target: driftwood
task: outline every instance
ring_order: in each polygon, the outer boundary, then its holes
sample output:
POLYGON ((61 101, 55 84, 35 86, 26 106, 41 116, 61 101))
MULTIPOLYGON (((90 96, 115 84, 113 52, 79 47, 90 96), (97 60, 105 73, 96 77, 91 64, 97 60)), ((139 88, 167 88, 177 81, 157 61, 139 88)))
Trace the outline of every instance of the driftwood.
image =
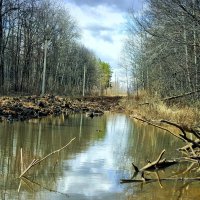
POLYGON ((162 157, 165 152, 165 150, 163 150, 159 155, 157 159, 155 161, 151 162, 149 161, 147 165, 146 165, 140 169, 133 163, 132 164, 135 170, 135 172, 132 177, 131 179, 123 179, 122 178, 121 183, 126 182, 133 182, 129 180, 134 180, 134 182, 139 182, 140 182, 140 180, 146 181, 146 178, 144 178, 144 172, 148 171, 149 172, 155 172, 156 175, 160 185, 162 188, 162 185, 160 181, 159 175, 157 171, 160 170, 164 169, 168 167, 177 163, 179 161, 173 160, 167 161, 166 159, 162 159, 162 157), (139 172, 141 176, 141 179, 134 179, 138 174, 139 172))
POLYGON ((23 171, 19 177, 20 178, 24 176, 27 171, 28 171, 34 166, 40 163, 45 160, 52 155, 56 153, 58 153, 65 148, 74 140, 76 139, 74 138, 69 141, 71 142, 69 142, 65 145, 59 149, 54 151, 50 153, 44 157, 40 159, 33 159, 32 161, 27 168, 23 171))
POLYGON ((196 181, 200 181, 200 177, 192 178, 178 178, 180 177, 172 178, 160 178, 158 172, 156 171, 161 170, 162 170, 170 166, 178 163, 181 161, 189 161, 193 163, 182 173, 185 173, 191 170, 195 163, 195 161, 191 158, 185 157, 179 158, 172 160, 167 160, 164 158, 163 160, 162 158, 165 152, 165 150, 163 150, 155 161, 149 163, 140 169, 135 165, 132 163, 133 166, 135 170, 135 172, 131 179, 121 179, 120 183, 139 183, 146 182, 151 183, 149 182, 154 182, 158 181, 161 188, 163 187, 161 183, 161 181, 172 180, 184 181, 189 180, 196 181), (149 178, 145 178, 144 175, 145 172, 154 172, 156 175, 157 179, 149 178), (141 178, 139 179, 134 179, 137 175, 139 173, 141 174, 141 178))

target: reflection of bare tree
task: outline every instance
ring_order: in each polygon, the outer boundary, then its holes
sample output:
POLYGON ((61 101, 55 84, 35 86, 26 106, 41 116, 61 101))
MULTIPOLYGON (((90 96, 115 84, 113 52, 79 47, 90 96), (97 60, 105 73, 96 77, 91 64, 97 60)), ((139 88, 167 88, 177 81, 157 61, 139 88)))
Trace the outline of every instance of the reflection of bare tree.
MULTIPOLYGON (((71 141, 67 143, 67 144, 60 148, 48 154, 42 158, 40 159, 33 159, 32 161, 26 169, 20 174, 19 178, 21 178, 26 173, 33 167, 39 164, 51 156, 57 153, 58 153, 64 149, 69 146, 69 143, 70 145, 72 141, 76 139, 74 138, 70 140, 71 141)), ((21 156, 21 161, 22 159, 21 163, 23 163, 23 160, 21 156)), ((22 164, 21 166, 23 167, 22 164)), ((22 156, 22 153, 21 154, 22 156)))
POLYGON ((190 181, 185 183, 177 190, 179 193, 177 197, 177 200, 183 199, 181 198, 184 196, 184 192, 188 189, 189 185, 194 181, 190 181))
POLYGON ((80 138, 76 140, 68 147, 67 151, 53 155, 48 159, 27 171, 26 177, 37 182, 44 186, 48 183, 48 187, 55 188, 58 177, 63 176, 64 171, 68 170, 66 165, 63 171, 63 161, 67 160, 86 149, 91 144, 97 140, 101 139, 105 136, 106 118, 96 118, 92 120, 83 116, 77 115, 71 115, 66 118, 61 116, 44 118, 39 120, 30 120, 29 122, 13 123, 10 124, 5 122, 1 123, 0 136, 1 137, 0 144, 0 170, 2 174, 4 174, 0 182, 1 188, 6 188, 6 190, 1 193, 2 199, 5 194, 7 199, 13 199, 17 195, 18 183, 16 179, 21 173, 21 165, 25 166, 23 172, 33 159, 42 159, 44 155, 47 155, 60 147, 65 145, 64 143, 74 137, 80 138), (20 164, 21 160, 20 151, 23 147, 23 164, 20 164), (96 132, 97 128, 102 130, 101 134, 96 132), (79 123, 81 119, 83 124, 79 123), (80 136, 80 128, 82 134, 80 136))
POLYGON ((2 200, 6 200, 6 195, 9 194, 5 191, 7 190, 3 190, 2 192, 1 190, 1 198, 2 200))
POLYGON ((24 176, 22 178, 21 176, 18 192, 19 192, 22 184, 23 185, 28 189, 32 191, 34 191, 38 189, 38 188, 40 189, 44 189, 50 192, 53 192, 61 194, 67 197, 69 197, 69 195, 58 191, 53 189, 51 189, 42 185, 42 184, 36 182, 31 180, 24 176))

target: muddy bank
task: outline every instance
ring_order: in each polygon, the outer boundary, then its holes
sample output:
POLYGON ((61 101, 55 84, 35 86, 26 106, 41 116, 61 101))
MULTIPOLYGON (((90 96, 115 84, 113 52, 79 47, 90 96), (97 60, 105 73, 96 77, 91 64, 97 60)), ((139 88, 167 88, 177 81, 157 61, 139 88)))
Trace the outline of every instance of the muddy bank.
POLYGON ((50 95, 47 95, 43 97, 37 96, 15 97, 0 97, 0 122, 5 120, 10 121, 17 121, 21 120, 21 121, 33 118, 39 118, 44 117, 50 115, 58 115, 63 114, 68 115, 74 113, 86 113, 90 117, 102 115, 106 111, 114 111, 118 110, 119 111, 123 110, 119 103, 122 97, 92 97, 74 98, 62 97, 50 95))

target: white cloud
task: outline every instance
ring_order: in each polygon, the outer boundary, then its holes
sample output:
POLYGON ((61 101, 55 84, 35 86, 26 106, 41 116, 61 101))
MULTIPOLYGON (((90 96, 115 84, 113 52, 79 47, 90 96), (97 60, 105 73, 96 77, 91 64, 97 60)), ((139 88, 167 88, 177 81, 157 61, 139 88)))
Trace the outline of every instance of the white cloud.
MULTIPOLYGON (((131 122, 123 115, 113 116, 108 116, 107 120, 106 133, 105 137, 98 141, 91 141, 87 144, 86 149, 79 153, 78 153, 71 159, 64 161, 63 165, 70 170, 64 170, 63 176, 58 182, 58 191, 65 191, 66 193, 70 193, 74 195, 77 194, 85 196, 88 200, 90 196, 92 200, 93 199, 98 198, 99 195, 104 195, 109 194, 113 197, 117 192, 121 193, 121 188, 118 184, 120 175, 118 175, 122 172, 119 164, 125 156, 120 153, 124 151, 127 147, 128 137, 124 137, 124 133, 131 133, 132 131, 130 125, 126 125, 131 122), (115 138, 115 142, 113 144, 113 139, 115 135, 119 136, 115 138)), ((130 163, 127 162, 127 166, 131 166, 130 163)))
POLYGON ((105 5, 99 5, 92 7, 87 5, 83 5, 80 7, 75 4, 71 3, 66 3, 67 8, 69 9, 70 13, 77 21, 82 31, 82 37, 81 42, 88 48, 95 52, 97 56, 104 61, 109 63, 113 69, 117 67, 120 53, 122 45, 122 41, 124 37, 124 35, 121 27, 125 21, 125 13, 118 10, 113 7, 109 7, 105 5))

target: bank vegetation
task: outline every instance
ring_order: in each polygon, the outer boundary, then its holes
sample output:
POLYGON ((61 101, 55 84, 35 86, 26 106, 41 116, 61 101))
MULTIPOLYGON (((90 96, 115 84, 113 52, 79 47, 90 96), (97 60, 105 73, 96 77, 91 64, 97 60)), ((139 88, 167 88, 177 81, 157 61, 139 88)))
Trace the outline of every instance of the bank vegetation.
POLYGON ((125 43, 124 56, 124 63, 127 67, 127 70, 131 71, 132 77, 132 84, 129 93, 133 90, 134 96, 129 103, 128 110, 136 111, 150 119, 159 118, 171 119, 177 122, 195 125, 199 123, 199 114, 200 104, 199 100, 200 78, 200 64, 199 60, 200 50, 200 2, 196 0, 149 0, 144 3, 142 11, 138 14, 131 10, 127 21, 127 29, 128 37, 125 43), (169 97, 177 97, 178 98, 171 98, 169 97))

